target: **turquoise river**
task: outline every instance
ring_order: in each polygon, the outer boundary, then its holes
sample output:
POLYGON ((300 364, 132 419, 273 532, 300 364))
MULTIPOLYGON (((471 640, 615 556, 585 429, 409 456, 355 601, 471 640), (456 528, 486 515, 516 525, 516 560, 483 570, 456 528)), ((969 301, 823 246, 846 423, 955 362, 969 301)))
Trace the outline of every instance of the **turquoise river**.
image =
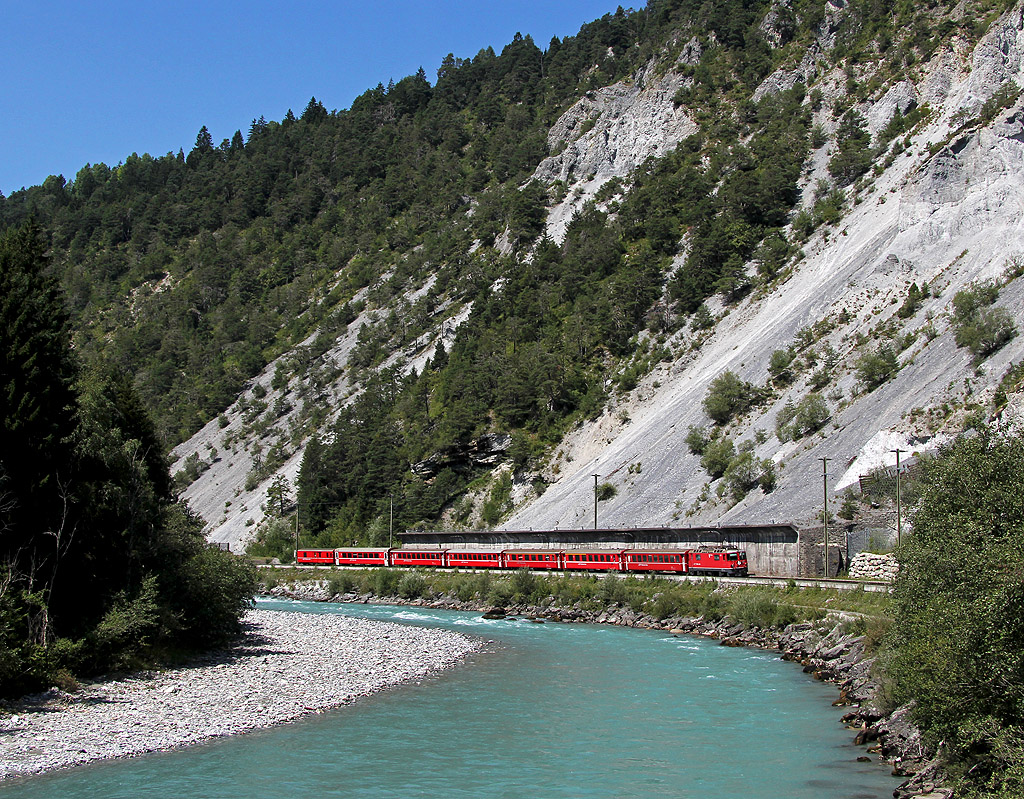
POLYGON ((628 797, 684 797, 696 799, 880 799, 891 796, 896 781, 883 764, 855 762, 864 751, 852 745, 853 733, 839 722, 844 709, 831 707, 836 687, 818 683, 771 652, 723 647, 711 640, 605 626, 482 620, 479 614, 365 605, 304 604, 267 601, 261 607, 353 615, 455 629, 491 642, 457 668, 294 723, 176 751, 91 765, 0 786, 0 799, 135 799, 139 797, 282 799, 408 799, 412 797, 491 797, 621 799, 628 797))

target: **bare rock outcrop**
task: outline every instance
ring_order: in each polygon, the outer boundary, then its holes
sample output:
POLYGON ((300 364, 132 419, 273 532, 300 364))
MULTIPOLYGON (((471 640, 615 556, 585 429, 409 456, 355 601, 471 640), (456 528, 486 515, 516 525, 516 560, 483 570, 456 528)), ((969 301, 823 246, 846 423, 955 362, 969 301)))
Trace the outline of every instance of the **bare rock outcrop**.
POLYGON ((633 79, 589 92, 561 116, 548 133, 548 145, 556 153, 542 160, 533 177, 547 184, 560 180, 570 189, 567 198, 552 210, 548 220, 548 235, 560 242, 573 215, 605 182, 614 177, 624 177, 649 158, 663 155, 698 128, 684 107, 676 107, 673 98, 685 79, 674 70, 658 77, 650 69, 642 71, 633 79))

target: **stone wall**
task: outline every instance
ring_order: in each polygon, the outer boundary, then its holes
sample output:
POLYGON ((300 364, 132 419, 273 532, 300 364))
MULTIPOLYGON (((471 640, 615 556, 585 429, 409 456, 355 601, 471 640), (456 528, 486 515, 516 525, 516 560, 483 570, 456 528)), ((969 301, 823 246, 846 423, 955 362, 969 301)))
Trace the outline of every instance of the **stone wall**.
POLYGON ((877 554, 865 552, 860 552, 851 559, 849 571, 849 577, 856 579, 867 579, 892 581, 895 577, 899 567, 894 555, 890 554, 877 554))

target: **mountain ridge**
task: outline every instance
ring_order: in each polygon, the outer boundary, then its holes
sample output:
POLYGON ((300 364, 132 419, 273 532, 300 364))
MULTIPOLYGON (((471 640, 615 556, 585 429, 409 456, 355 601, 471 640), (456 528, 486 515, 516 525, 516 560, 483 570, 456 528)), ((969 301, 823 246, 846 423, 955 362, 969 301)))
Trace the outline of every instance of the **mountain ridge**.
POLYGON ((207 522, 209 538, 239 546, 295 521, 281 515, 295 510, 303 535, 320 542, 380 539, 395 508, 399 526, 572 526, 589 519, 595 473, 608 483, 601 517, 609 524, 706 524, 721 520, 812 520, 819 511, 822 456, 838 489, 885 461, 883 446, 922 450, 1003 407, 991 401, 999 384, 1013 409, 1021 382, 1002 378, 1019 362, 1020 170, 1021 7, 974 1, 923 8, 809 0, 704 6, 661 0, 640 11, 611 13, 542 53, 527 36, 471 59, 446 58, 432 87, 421 73, 369 91, 340 113, 312 99, 301 116, 254 124, 217 148, 202 130, 190 155, 130 158, 113 170, 99 164, 0 200, 4 225, 34 213, 52 222, 53 251, 72 305, 79 347, 129 371, 174 449, 177 487, 207 522), (485 436, 508 443, 501 464, 460 459, 485 436), (978 341, 978 320, 1000 324, 995 345, 978 341), (955 301, 965 290, 976 306, 967 320, 955 301))

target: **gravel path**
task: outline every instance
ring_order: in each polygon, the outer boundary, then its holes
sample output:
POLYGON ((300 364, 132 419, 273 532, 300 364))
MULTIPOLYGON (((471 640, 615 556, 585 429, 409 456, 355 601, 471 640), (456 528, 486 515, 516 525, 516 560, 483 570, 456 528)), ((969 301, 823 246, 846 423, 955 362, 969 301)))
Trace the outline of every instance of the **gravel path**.
POLYGON ((74 695, 52 690, 0 711, 0 779, 19 774, 39 773, 101 759, 144 754, 274 725, 348 702, 396 684, 454 665, 480 644, 457 633, 340 616, 254 610, 246 615, 244 640, 233 649, 210 656, 191 667, 162 672, 145 672, 123 679, 86 685, 74 695))

